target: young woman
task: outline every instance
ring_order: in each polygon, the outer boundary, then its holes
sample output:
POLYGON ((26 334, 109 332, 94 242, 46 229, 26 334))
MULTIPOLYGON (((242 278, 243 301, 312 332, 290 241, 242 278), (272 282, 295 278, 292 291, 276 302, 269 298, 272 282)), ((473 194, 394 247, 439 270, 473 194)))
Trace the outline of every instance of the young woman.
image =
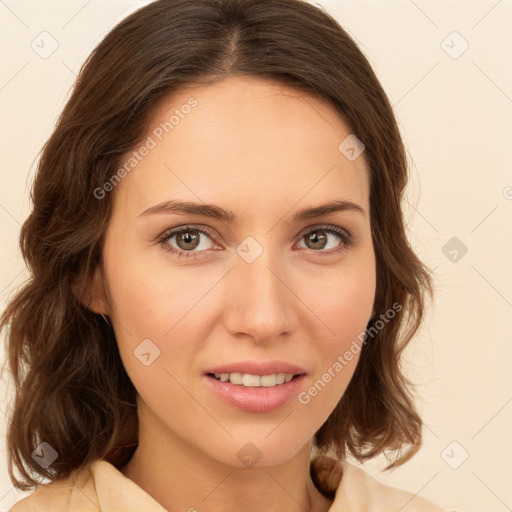
POLYGON ((385 453, 392 468, 410 459, 421 446, 421 423, 399 364, 400 354, 422 322, 425 294, 432 291, 428 272, 407 241, 400 204, 408 176, 405 152, 390 104, 366 58, 339 24, 320 8, 300 0, 159 0, 128 16, 103 39, 82 68, 72 94, 42 154, 32 192, 33 210, 21 229, 21 247, 32 276, 6 308, 1 324, 8 332, 9 365, 17 388, 8 435, 9 473, 18 490, 38 489, 10 510, 281 511, 443 511, 439 506, 411 493, 384 485, 346 460, 351 456, 360 461, 385 453))

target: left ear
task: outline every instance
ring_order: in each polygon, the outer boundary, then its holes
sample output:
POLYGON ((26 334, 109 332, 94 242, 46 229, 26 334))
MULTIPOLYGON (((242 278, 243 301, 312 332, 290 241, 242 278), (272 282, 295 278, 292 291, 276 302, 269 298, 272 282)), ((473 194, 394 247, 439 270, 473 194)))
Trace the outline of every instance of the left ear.
POLYGON ((105 291, 103 271, 100 263, 95 268, 92 274, 86 281, 85 285, 82 290, 78 290, 78 283, 73 284, 73 292, 84 306, 95 313, 99 314, 110 315, 110 309, 108 299, 105 291))

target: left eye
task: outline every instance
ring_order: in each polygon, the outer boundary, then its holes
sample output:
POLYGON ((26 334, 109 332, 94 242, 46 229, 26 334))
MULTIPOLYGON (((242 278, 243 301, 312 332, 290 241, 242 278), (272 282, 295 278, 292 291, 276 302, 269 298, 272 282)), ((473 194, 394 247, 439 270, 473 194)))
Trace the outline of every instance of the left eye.
MULTIPOLYGON (((201 247, 202 243, 201 238, 203 236, 213 241, 215 240, 214 234, 204 228, 200 229, 186 225, 185 227, 166 232, 162 236, 159 240, 164 249, 181 257, 182 253, 189 257, 197 257, 199 254, 213 248, 201 247), (175 238, 176 247, 170 242, 175 238)), ((311 228, 299 235, 299 241, 304 240, 307 248, 318 254, 329 254, 346 250, 353 243, 351 235, 344 229, 333 226, 321 227, 311 228), (328 248, 328 240, 329 236, 336 238, 340 243, 332 245, 328 248), (323 249, 332 249, 334 246, 334 250, 327 251, 323 249)))

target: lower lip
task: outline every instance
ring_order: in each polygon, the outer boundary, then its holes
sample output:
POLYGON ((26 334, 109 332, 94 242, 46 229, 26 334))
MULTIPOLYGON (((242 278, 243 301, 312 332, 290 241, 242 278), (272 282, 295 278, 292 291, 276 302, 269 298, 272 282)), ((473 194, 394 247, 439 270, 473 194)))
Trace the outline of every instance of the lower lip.
POLYGON ((239 409, 250 412, 269 412, 279 408, 284 405, 297 395, 305 377, 305 374, 301 374, 288 382, 271 387, 248 387, 241 385, 235 385, 229 382, 223 382, 207 375, 205 375, 208 384, 216 394, 217 394, 228 404, 239 409))

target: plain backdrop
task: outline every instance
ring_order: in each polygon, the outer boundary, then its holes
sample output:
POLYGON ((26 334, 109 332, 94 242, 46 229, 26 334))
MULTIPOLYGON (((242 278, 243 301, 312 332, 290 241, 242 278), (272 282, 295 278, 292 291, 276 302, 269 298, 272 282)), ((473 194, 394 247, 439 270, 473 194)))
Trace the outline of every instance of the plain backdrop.
MULTIPOLYGON (((510 367, 512 348, 510 331, 512 307, 512 71, 512 4, 511 0, 449 1, 410 0, 366 1, 325 0, 317 3, 339 20, 368 57, 393 104, 411 160, 411 180, 405 205, 411 242, 422 259, 433 271, 437 295, 427 314, 424 327, 408 348, 404 363, 408 375, 417 384, 419 407, 425 422, 424 446, 416 457, 393 472, 380 472, 386 460, 377 458, 363 467, 382 481, 418 493, 446 508, 470 512, 500 512, 512 509, 512 381, 510 367)), ((2 0, 0 4, 0 141, 1 145, 0 216, 1 241, 0 264, 0 306, 2 310, 15 289, 28 276, 18 249, 19 229, 30 210, 29 189, 41 147, 50 135, 83 61, 106 33, 131 11, 150 2, 122 0, 68 0, 64 1, 2 0), (43 45, 51 55, 41 54, 43 45)), ((23 496, 12 488, 6 469, 5 420, 13 393, 5 379, 1 391, 0 510, 6 510, 23 496)), ((5 359, 3 340, 0 356, 5 359)))

